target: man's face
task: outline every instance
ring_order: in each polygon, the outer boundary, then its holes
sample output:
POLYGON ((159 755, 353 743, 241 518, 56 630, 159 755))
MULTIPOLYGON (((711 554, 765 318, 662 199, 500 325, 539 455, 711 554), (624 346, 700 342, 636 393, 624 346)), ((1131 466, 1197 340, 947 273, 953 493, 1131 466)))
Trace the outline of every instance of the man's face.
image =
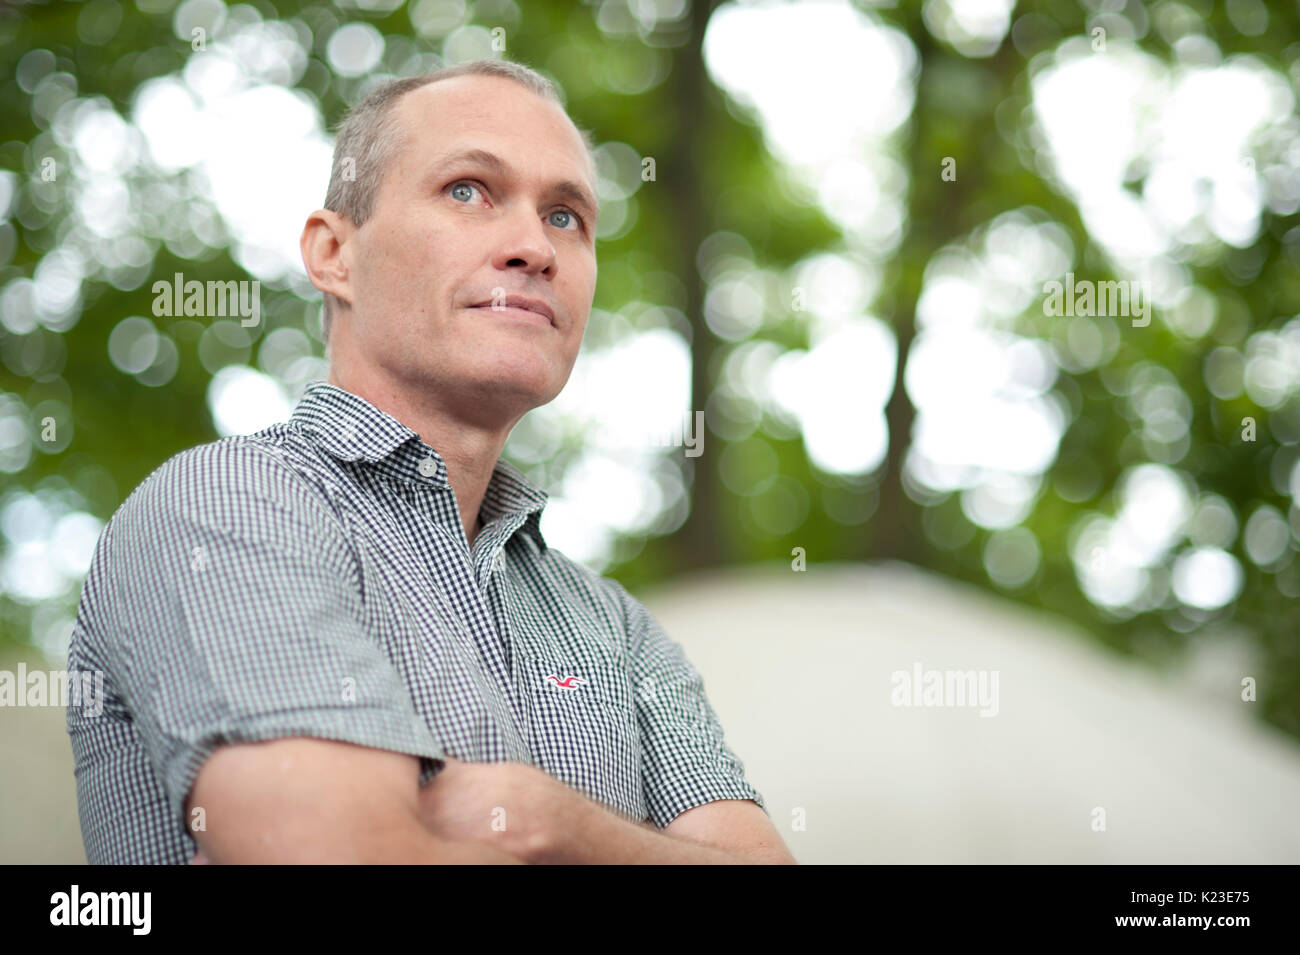
POLYGON ((510 421, 556 397, 567 380, 579 349, 593 299, 596 279, 595 212, 575 191, 595 202, 595 187, 582 138, 561 108, 512 81, 499 77, 467 76, 436 82, 407 93, 392 108, 405 137, 379 185, 372 215, 345 245, 352 313, 342 362, 363 362, 403 389, 422 390, 467 419, 487 425, 510 421), (554 314, 551 320, 534 312, 486 307, 517 295, 540 302, 554 314))

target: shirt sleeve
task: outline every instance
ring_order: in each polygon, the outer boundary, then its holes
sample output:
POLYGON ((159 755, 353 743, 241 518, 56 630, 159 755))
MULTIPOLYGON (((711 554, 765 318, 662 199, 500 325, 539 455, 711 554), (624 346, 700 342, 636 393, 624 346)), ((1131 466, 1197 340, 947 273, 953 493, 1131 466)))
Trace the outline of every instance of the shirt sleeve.
POLYGON ((687 658, 681 645, 670 638, 644 605, 613 581, 624 608, 628 626, 629 658, 641 739, 644 788, 652 820, 662 830, 681 812, 712 801, 730 799, 751 800, 767 811, 759 791, 745 778, 744 765, 725 741, 723 728, 706 695, 703 678, 687 658))
POLYGON ((335 740, 417 756, 440 761, 445 753, 414 709, 408 687, 364 623, 359 565, 341 522, 324 497, 270 449, 236 439, 225 439, 178 454, 157 470, 124 503, 101 536, 86 583, 84 626, 92 629, 166 795, 172 817, 185 824, 184 802, 202 764, 219 745, 296 737, 335 740))

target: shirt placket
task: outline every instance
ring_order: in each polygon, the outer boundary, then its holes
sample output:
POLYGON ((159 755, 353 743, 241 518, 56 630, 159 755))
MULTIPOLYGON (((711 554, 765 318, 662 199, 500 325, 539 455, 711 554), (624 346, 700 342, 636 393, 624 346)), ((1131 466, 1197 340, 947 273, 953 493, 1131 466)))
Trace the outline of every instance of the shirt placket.
POLYGON ((498 635, 513 686, 515 650, 513 636, 501 591, 507 584, 507 573, 508 561, 506 544, 526 519, 526 515, 512 515, 484 528, 480 536, 481 552, 476 555, 475 568, 486 610, 498 635))
MULTIPOLYGON (((428 498, 426 512, 436 531, 459 555, 460 559, 454 562, 458 589, 469 595, 474 605, 474 620, 469 621, 469 634, 481 663, 497 688, 503 695, 514 720, 517 733, 524 738, 524 716, 512 677, 508 629, 504 631, 499 627, 504 615, 496 613, 489 597, 494 569, 504 567, 504 542, 523 521, 513 516, 505 521, 497 521, 482 530, 473 549, 469 547, 450 486, 444 484, 430 489, 433 495, 428 498)), ((437 460, 425 456, 416 467, 425 481, 434 481, 440 474, 437 460)))

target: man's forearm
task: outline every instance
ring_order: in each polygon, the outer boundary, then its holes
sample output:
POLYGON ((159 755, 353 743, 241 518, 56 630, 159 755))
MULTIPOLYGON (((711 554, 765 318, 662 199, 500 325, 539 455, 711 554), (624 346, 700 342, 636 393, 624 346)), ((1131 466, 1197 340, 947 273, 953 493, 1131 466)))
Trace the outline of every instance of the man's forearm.
POLYGON ((478 865, 527 864, 520 859, 500 849, 480 843, 461 843, 438 840, 432 845, 426 840, 420 840, 407 849, 398 848, 384 860, 388 864, 478 865))
POLYGON ((381 830, 355 834, 343 844, 324 845, 322 840, 301 840, 282 847, 277 852, 275 847, 239 845, 208 850, 201 847, 190 864, 379 864, 426 865, 525 864, 523 860, 499 848, 479 842, 456 842, 435 837, 415 819, 403 820, 381 830))
POLYGON ((764 860, 666 836, 646 823, 639 824, 627 821, 572 790, 568 790, 568 796, 561 799, 553 814, 545 837, 526 861, 533 864, 756 864, 764 860))

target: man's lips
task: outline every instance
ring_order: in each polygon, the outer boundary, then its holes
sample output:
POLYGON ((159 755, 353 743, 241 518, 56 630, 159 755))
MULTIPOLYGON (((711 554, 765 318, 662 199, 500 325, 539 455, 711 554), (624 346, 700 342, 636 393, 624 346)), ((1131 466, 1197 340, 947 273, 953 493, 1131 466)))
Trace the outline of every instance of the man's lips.
POLYGON ((501 307, 495 308, 489 305, 469 306, 472 310, 488 312, 505 317, 540 326, 551 327, 552 324, 546 316, 537 312, 517 307, 501 307))
POLYGON ((555 324, 553 310, 543 301, 515 295, 511 295, 502 300, 477 303, 469 307, 484 309, 534 321, 544 321, 551 326, 555 324))

